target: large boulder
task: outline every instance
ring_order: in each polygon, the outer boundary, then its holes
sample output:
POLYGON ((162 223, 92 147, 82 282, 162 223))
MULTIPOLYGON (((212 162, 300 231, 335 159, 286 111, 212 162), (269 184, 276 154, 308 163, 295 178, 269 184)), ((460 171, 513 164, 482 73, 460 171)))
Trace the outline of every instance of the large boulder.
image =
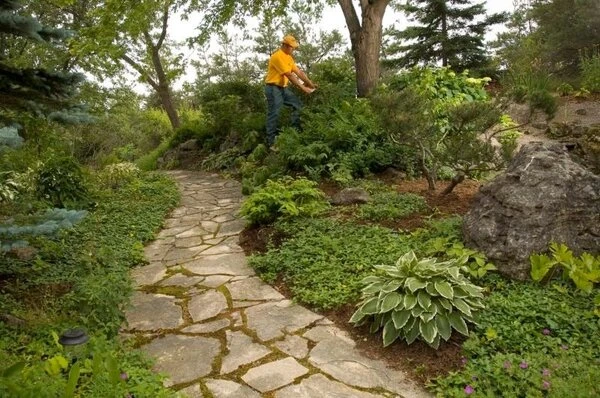
POLYGON ((486 254, 497 266, 500 272, 513 278, 528 279, 530 267, 529 257, 532 253, 547 252, 550 241, 565 243, 577 254, 585 251, 596 254, 600 249, 600 177, 573 161, 563 144, 533 142, 523 146, 511 163, 506 172, 482 187, 477 195, 471 208, 464 218, 463 233, 466 244, 486 254))

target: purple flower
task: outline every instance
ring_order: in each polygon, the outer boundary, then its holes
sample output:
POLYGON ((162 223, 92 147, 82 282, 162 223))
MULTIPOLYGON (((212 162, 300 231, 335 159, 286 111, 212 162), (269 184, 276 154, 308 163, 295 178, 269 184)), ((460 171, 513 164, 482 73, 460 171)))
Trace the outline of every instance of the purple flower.
POLYGON ((549 390, 551 386, 551 383, 549 381, 545 380, 544 380, 542 384, 542 389, 545 390, 549 390))
POLYGON ((567 347, 569 346, 564 344, 559 347, 563 350, 568 350, 569 347, 567 347))
POLYGON ((468 362, 467 358, 465 357, 461 357, 461 363, 463 366, 467 364, 468 362))
POLYGON ((542 331, 543 335, 547 335, 546 336, 551 334, 551 330, 547 328, 544 328, 542 331))
POLYGON ((128 380, 128 374, 124 372, 123 372, 121 373, 120 374, 120 378, 123 380, 128 380))
POLYGON ((474 389, 471 385, 466 385, 464 389, 465 394, 468 395, 472 394, 475 390, 474 389))
POLYGON ((512 367, 512 363, 510 361, 506 360, 505 362, 504 360, 503 367, 506 369, 510 369, 512 367))
POLYGON ((542 374, 545 378, 546 377, 550 376, 551 373, 549 369, 545 368, 542 370, 542 374))
POLYGON ((527 369, 528 367, 528 363, 524 361, 522 361, 519 366, 522 369, 527 369))

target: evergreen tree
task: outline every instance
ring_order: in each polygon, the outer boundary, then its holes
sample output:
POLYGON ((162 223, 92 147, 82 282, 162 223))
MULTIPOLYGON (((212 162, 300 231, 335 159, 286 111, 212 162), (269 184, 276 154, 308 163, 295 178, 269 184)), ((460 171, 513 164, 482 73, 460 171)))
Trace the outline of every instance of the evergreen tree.
POLYGON ((470 0, 410 0, 401 9, 409 16, 409 21, 419 23, 400 31, 393 29, 387 32, 391 37, 391 44, 387 50, 386 63, 394 66, 405 67, 410 67, 422 64, 438 64, 440 61, 442 66, 448 66, 457 71, 482 66, 487 60, 484 45, 484 36, 489 26, 506 20, 506 15, 502 13, 485 16, 484 3, 471 4, 470 0))
POLYGON ((69 32, 65 30, 44 26, 32 16, 21 15, 17 12, 21 5, 15 0, 0 0, 0 126, 15 122, 15 112, 27 112, 39 117, 44 116, 51 120, 69 123, 80 122, 88 118, 87 114, 80 108, 72 105, 70 101, 75 93, 75 86, 83 80, 83 76, 75 73, 51 71, 47 69, 32 67, 23 68, 13 64, 8 50, 10 41, 19 40, 27 40, 52 45, 55 40, 63 40, 69 36, 69 32))

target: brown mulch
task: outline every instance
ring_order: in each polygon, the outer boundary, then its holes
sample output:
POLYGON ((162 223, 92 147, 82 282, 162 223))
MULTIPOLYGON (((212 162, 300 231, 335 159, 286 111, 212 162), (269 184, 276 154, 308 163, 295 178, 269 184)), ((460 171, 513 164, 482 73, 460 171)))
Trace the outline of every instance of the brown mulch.
MULTIPOLYGON (((355 310, 354 305, 347 305, 338 309, 321 312, 339 327, 351 334, 359 349, 370 358, 384 360, 390 366, 410 373, 415 379, 425 383, 433 378, 444 375, 451 371, 459 369, 462 364, 461 345, 464 340, 461 336, 453 336, 449 342, 441 344, 438 350, 433 349, 422 342, 418 341, 410 345, 398 341, 386 348, 382 347, 381 333, 370 334, 367 326, 356 328, 347 322, 355 310)), ((376 178, 395 188, 398 192, 419 194, 425 198, 430 209, 426 212, 397 221, 380 223, 380 225, 397 230, 410 231, 423 226, 428 218, 448 216, 453 214, 464 215, 467 211, 480 186, 479 182, 467 180, 460 184, 448 195, 440 196, 447 183, 439 182, 435 192, 430 192, 425 179, 407 180, 398 180, 396 176, 383 174, 376 178)), ((268 244, 277 247, 286 237, 278 235, 274 228, 270 227, 245 229, 240 235, 240 243, 247 255, 266 252, 268 244)), ((343 188, 333 182, 322 182, 318 187, 330 197, 343 188)), ((273 286, 286 297, 291 298, 290 291, 283 280, 278 280, 273 286)))

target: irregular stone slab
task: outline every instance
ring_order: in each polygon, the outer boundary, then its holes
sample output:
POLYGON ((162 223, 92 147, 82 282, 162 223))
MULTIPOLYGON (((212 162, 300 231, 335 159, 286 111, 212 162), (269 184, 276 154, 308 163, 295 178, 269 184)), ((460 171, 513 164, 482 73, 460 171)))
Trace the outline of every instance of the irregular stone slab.
POLYGON ((211 288, 215 288, 220 286, 228 282, 231 278, 230 276, 220 275, 210 275, 212 276, 207 276, 203 282, 202 281, 202 286, 208 287, 211 288))
POLYGON ((254 390, 246 386, 227 380, 207 379, 205 383, 207 387, 212 394, 214 398, 260 398, 260 394, 254 390))
POLYGON ((377 395, 357 390, 349 387, 341 383, 329 380, 324 376, 320 374, 316 374, 304 380, 299 384, 283 388, 275 393, 275 398, 305 398, 324 397, 347 398, 380 398, 384 396, 377 395))
POLYGON ((218 237, 223 236, 228 236, 237 235, 243 231, 246 225, 246 221, 242 219, 238 219, 223 223, 221 225, 216 236, 218 237))
MULTIPOLYGON (((200 236, 193 236, 195 237, 181 238, 177 238, 174 244, 175 248, 188 248, 197 247, 203 245, 203 242, 200 236)), ((211 247, 211 245, 207 244, 205 245, 207 249, 211 247)))
POLYGON ((144 248, 144 257, 150 262, 161 261, 164 257, 169 249, 171 245, 156 243, 161 241, 156 241, 149 245, 144 248))
POLYGON ((346 385, 365 388, 382 388, 408 398, 430 397, 430 394, 413 382, 408 379, 405 373, 388 368, 384 362, 370 359, 360 354, 358 350, 344 340, 337 338, 322 340, 313 348, 309 355, 309 362, 321 370, 346 385))
POLYGON ((213 333, 231 325, 231 321, 227 319, 219 319, 214 321, 205 323, 197 324, 192 325, 181 330, 181 332, 186 333, 200 333, 198 334, 207 333, 213 333))
POLYGON ((189 312, 194 322, 198 322, 207 319, 211 318, 219 314, 228 308, 227 301, 225 297, 221 293, 214 290, 212 290, 191 299, 188 308, 189 312))
POLYGON ((254 275, 254 271, 248 266, 247 259, 243 253, 235 253, 233 254, 224 254, 205 256, 198 258, 183 265, 188 270, 193 273, 200 275, 213 275, 220 274, 237 276, 248 275, 254 275))
POLYGON ((227 341, 227 348, 229 352, 223 359, 222 365, 220 373, 221 375, 233 372, 241 366, 255 361, 271 353, 271 351, 266 347, 260 344, 254 343, 251 338, 242 332, 233 332, 228 330, 226 331, 227 341))
POLYGON ((235 250, 229 246, 227 245, 219 244, 219 245, 211 247, 206 250, 202 252, 202 256, 208 255, 212 255, 227 254, 235 252, 239 252, 242 250, 235 250))
POLYGON ((200 377, 207 376, 212 370, 212 364, 214 360, 220 352, 220 344, 219 340, 212 338, 196 336, 167 335, 166 337, 157 339, 146 345, 140 348, 156 360, 153 369, 158 372, 167 374, 168 378, 164 383, 167 387, 178 384, 190 382, 200 377))
POLYGON ((233 308, 244 308, 256 305, 263 303, 262 301, 233 301, 232 304, 233 308))
POLYGON ((303 336, 314 342, 319 342, 328 339, 334 338, 338 338, 344 341, 348 344, 352 346, 356 344, 350 335, 346 331, 342 330, 337 327, 333 326, 316 326, 305 332, 303 336))
POLYGON ((227 284, 227 287, 230 293, 232 300, 260 300, 264 301, 269 300, 283 300, 285 297, 269 285, 268 285, 258 278, 249 278, 227 284))
POLYGON ((168 266, 170 266, 184 263, 194 259, 195 256, 210 247, 206 245, 201 245, 196 247, 184 248, 177 248, 175 247, 170 250, 163 259, 163 262, 168 266))
POLYGON ((283 352, 298 359, 302 359, 305 358, 309 351, 308 346, 308 341, 301 337, 294 335, 286 336, 286 338, 282 341, 275 342, 275 346, 283 352))
POLYGON ((298 377, 308 373, 308 369, 298 363, 295 359, 289 357, 284 359, 273 362, 250 369, 242 378, 247 384, 263 393, 274 390, 291 383, 298 377))
POLYGON ((191 228, 191 226, 182 226, 178 227, 171 228, 165 229, 163 229, 157 236, 160 240, 160 238, 173 237, 191 228))
POLYGON ((134 281, 136 287, 147 285, 151 285, 163 279, 166 275, 167 270, 166 266, 159 262, 155 262, 132 270, 131 275, 134 281))
POLYGON ((183 324, 182 309, 177 305, 174 297, 158 294, 147 294, 140 292, 136 292, 131 301, 131 305, 125 314, 129 330, 147 330, 170 329, 177 328, 183 324), (155 315, 160 314, 160 316, 155 315))
POLYGON ((220 238, 215 238, 205 239, 204 242, 205 244, 212 245, 217 245, 223 242, 224 238, 222 237, 220 238))
POLYGON ((160 286, 177 286, 186 288, 191 287, 203 281, 205 277, 195 276, 188 276, 178 273, 160 282, 160 286))
POLYGON ((229 221, 235 220, 236 218, 235 216, 229 213, 226 214, 220 215, 219 215, 212 218, 211 220, 220 223, 225 223, 229 221))
POLYGON ((220 224, 213 221, 202 221, 201 224, 202 228, 209 232, 213 234, 216 233, 220 225, 220 224))
POLYGON ((193 237, 199 237, 209 232, 200 227, 196 226, 176 235, 176 239, 188 238, 193 237))
POLYGON ((302 328, 304 328, 322 317, 300 306, 293 303, 289 300, 284 300, 280 302, 267 303, 251 307, 245 310, 247 321, 247 327, 255 332, 261 341, 266 341, 283 336, 284 332, 291 333, 302 328))
POLYGON ((187 398, 204 398, 204 396, 202 392, 199 384, 195 384, 193 385, 188 387, 178 391, 178 392, 182 397, 187 398))
POLYGON ((242 327, 244 324, 243 318, 240 312, 238 311, 230 313, 230 316, 232 320, 234 329, 235 328, 242 327))

